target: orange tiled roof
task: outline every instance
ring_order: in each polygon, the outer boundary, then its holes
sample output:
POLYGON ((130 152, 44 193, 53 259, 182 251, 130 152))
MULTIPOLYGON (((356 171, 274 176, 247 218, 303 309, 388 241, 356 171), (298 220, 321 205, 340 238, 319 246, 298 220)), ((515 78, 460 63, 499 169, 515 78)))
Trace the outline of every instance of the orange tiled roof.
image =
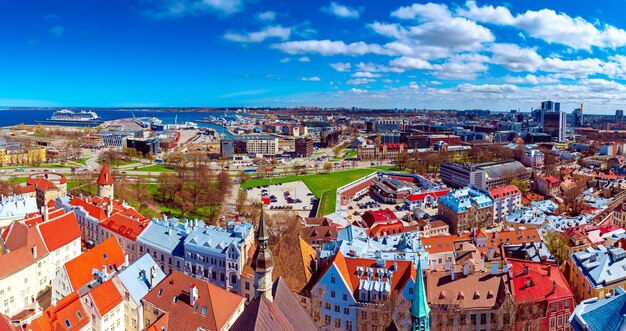
POLYGON ((118 305, 124 301, 118 289, 114 285, 112 279, 97 286, 89 292, 89 295, 92 299, 101 317, 105 315, 118 305))
POLYGON ((111 272, 111 268, 115 269, 123 265, 125 258, 123 251, 115 237, 111 237, 106 240, 92 249, 81 255, 65 263, 64 267, 67 272, 69 279, 73 289, 77 290, 88 283, 93 279, 92 270, 96 269, 100 270, 104 264, 109 268, 109 272, 111 272))
POLYGON ((56 306, 51 306, 39 317, 31 322, 26 329, 34 331, 65 330, 69 331, 80 330, 89 324, 90 320, 81 303, 77 292, 74 292, 57 302, 56 306), (67 327, 66 320, 70 323, 70 327, 67 327))
POLYGON ((143 220, 138 220, 122 215, 122 213, 116 213, 107 218, 100 223, 100 227, 101 226, 129 239, 136 240, 137 236, 144 230, 147 225, 149 221, 142 216, 143 220))
POLYGON ((168 330, 195 330, 199 327, 209 330, 221 330, 245 299, 242 297, 209 283, 175 271, 158 284, 142 299, 161 310, 169 312, 168 322, 169 326, 168 330), (198 296, 194 305, 189 304, 189 292, 192 284, 196 285, 198 296), (197 303, 198 309, 194 309, 197 303))
POLYGON ((492 198, 497 199, 503 198, 506 197, 513 195, 521 194, 521 191, 514 185, 508 185, 501 187, 495 188, 490 191, 492 198))
POLYGON ((516 304, 536 302, 559 300, 567 298, 572 298, 573 294, 565 278, 559 269, 555 264, 508 259, 512 266, 511 270, 513 275, 512 281, 512 285, 514 289, 515 296, 514 296, 516 304), (525 265, 529 269, 526 275, 521 274, 525 265), (526 286, 529 278, 531 286, 526 286))
POLYGON ((58 249, 81 237, 82 234, 78 225, 75 214, 73 211, 60 216, 43 223, 39 224, 39 230, 49 251, 53 251, 58 249))
MULTIPOLYGON (((345 258, 339 250, 333 260, 333 264, 341 274, 347 285, 352 293, 357 291, 362 278, 367 277, 365 271, 361 277, 357 274, 357 267, 362 267, 366 269, 369 267, 376 268, 376 259, 358 258, 345 258)), ((390 260, 384 262, 386 263, 385 268, 390 268, 396 264, 397 264, 397 270, 392 274, 391 281, 391 286, 392 290, 402 290, 407 283, 409 279, 415 279, 416 272, 411 261, 397 260, 399 261, 390 260)), ((378 280, 378 276, 375 272, 369 279, 374 280, 378 280)), ((386 274, 381 280, 387 280, 386 274)))
POLYGON ((489 246, 499 246, 501 243, 506 244, 515 245, 525 243, 536 242, 540 242, 541 238, 537 229, 535 228, 529 228, 524 230, 506 231, 502 231, 495 233, 487 233, 487 239, 488 237, 487 244, 489 246))
POLYGON ((97 180, 97 184, 100 185, 110 185, 114 184, 114 180, 111 174, 107 165, 108 164, 104 164, 97 180))

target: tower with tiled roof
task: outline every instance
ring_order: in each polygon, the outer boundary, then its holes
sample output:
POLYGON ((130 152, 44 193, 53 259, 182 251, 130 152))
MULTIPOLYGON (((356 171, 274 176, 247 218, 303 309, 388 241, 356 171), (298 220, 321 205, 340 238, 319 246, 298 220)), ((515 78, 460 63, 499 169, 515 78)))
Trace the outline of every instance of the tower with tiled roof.
POLYGON ((114 196, 114 180, 108 168, 107 164, 104 164, 98 177, 97 182, 97 191, 98 196, 112 200, 113 200, 114 196))
MULTIPOLYGON (((415 285, 414 287, 412 301, 410 309, 412 323, 411 330, 414 331, 430 331, 430 322, 429 317, 430 309, 428 305, 423 278, 423 273, 421 259, 418 259, 417 266, 417 270, 415 280, 415 285)), ((419 252, 418 255, 422 255, 419 252)))
POLYGON ((258 225, 258 229, 256 235, 256 241, 257 245, 256 250, 253 256, 251 266, 254 270, 255 275, 254 284, 256 291, 256 296, 262 296, 271 301, 273 300, 272 289, 273 284, 272 273, 274 267, 274 263, 271 251, 268 245, 269 237, 264 220, 264 212, 262 208, 258 225))

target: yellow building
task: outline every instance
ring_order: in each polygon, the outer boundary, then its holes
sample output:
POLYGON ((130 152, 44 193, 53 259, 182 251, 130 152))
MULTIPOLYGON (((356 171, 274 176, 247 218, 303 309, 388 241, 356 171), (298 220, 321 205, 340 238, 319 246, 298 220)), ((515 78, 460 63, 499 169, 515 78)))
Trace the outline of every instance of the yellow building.
POLYGON ((19 165, 34 165, 38 164, 45 163, 46 159, 46 152, 44 148, 40 147, 29 147, 31 148, 13 149, 8 149, 0 148, 0 166, 19 165))
POLYGON ((575 298, 578 302, 592 298, 602 299, 609 295, 614 294, 616 286, 626 286, 626 274, 622 271, 626 269, 626 252, 622 248, 606 247, 600 246, 571 254, 567 267, 570 268, 569 277, 569 282, 575 298))

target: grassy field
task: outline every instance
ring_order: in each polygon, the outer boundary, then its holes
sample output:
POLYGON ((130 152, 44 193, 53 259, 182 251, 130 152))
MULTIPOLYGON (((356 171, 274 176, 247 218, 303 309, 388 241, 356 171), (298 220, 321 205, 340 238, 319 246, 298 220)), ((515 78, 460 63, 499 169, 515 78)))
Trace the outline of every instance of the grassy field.
POLYGON ((79 158, 81 159, 74 160, 74 162, 84 165, 86 165, 87 161, 90 158, 79 158))
POLYGON ((8 180, 9 183, 20 184, 25 183, 27 179, 27 177, 13 177, 8 180))
POLYGON ((175 171, 173 167, 160 164, 155 164, 153 165, 146 166, 144 167, 138 168, 134 171, 156 172, 171 172, 175 171))
MULTIPOLYGON (((355 169, 332 172, 328 174, 319 174, 273 178, 272 184, 292 182, 301 180, 305 183, 314 195, 320 199, 320 204, 318 210, 318 215, 325 215, 334 212, 336 201, 336 189, 362 177, 370 174, 378 170, 389 170, 393 167, 382 167, 376 168, 355 169)), ((267 185, 270 183, 269 179, 251 179, 240 185, 244 189, 250 187, 254 187, 263 185, 267 185)))

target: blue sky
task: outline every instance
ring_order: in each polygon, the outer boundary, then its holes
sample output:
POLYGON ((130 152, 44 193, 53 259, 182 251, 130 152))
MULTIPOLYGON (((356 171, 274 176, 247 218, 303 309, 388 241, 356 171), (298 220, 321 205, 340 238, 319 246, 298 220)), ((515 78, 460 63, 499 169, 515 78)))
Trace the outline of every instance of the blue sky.
POLYGON ((542 1, 532 0, 507 2, 465 1, 443 2, 380 1, 158 0, 0 0, 0 106, 333 106, 387 108, 489 108, 493 110, 529 109, 548 99, 559 101, 567 112, 583 102, 587 113, 608 113, 626 106, 626 22, 620 17, 626 10, 626 1, 542 1))

